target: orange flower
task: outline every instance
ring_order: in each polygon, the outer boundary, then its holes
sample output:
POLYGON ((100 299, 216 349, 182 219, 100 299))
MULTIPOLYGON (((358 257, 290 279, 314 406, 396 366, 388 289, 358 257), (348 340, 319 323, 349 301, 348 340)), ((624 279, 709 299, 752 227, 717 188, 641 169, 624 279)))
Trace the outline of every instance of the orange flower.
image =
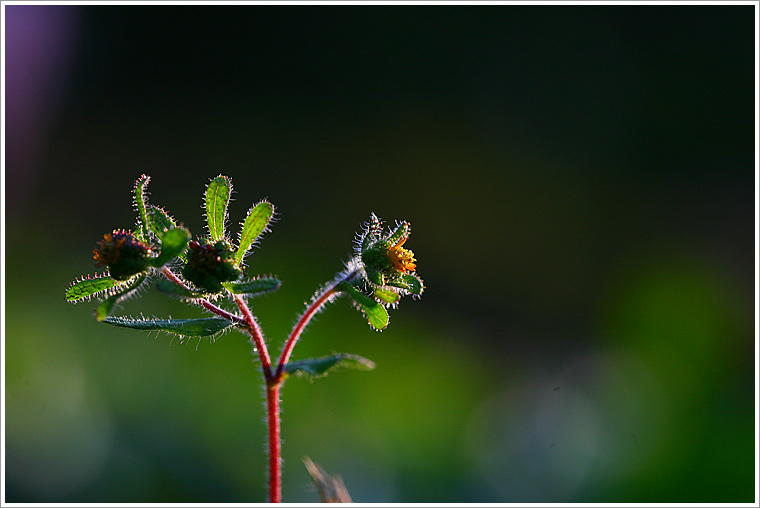
POLYGON ((402 246, 408 237, 402 237, 396 244, 388 248, 386 255, 389 260, 398 271, 405 272, 409 271, 413 272, 416 268, 414 253, 410 250, 402 248, 402 246))

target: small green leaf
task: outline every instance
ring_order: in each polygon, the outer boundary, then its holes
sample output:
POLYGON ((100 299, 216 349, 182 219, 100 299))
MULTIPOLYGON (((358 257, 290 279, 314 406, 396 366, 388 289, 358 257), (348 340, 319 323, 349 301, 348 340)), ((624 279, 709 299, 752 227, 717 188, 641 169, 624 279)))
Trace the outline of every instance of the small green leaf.
POLYGON ((337 369, 344 368, 367 371, 375 368, 374 362, 360 356, 342 353, 329 356, 301 360, 288 363, 284 368, 284 372, 289 375, 294 373, 305 374, 315 378, 323 376, 329 372, 337 369))
POLYGON ((225 233, 225 223, 227 219, 227 208, 230 200, 232 188, 231 180, 227 176, 219 175, 210 182, 207 188, 205 197, 206 207, 206 215, 210 236, 214 242, 224 239, 225 233))
POLYGON ((255 205, 250 209, 246 218, 242 225, 242 228, 239 237, 239 246, 234 259, 239 266, 242 262, 244 257, 251 247, 261 235, 265 231, 274 214, 274 205, 264 200, 255 205))
POLYGON ((143 174, 137 179, 133 190, 134 196, 134 204, 135 208, 138 213, 138 232, 141 240, 148 240, 148 224, 146 208, 147 206, 147 187, 151 177, 143 174))
POLYGON ((384 277, 381 271, 377 270, 369 271, 367 274, 369 281, 376 285, 385 285, 384 277))
POLYGON ((118 281, 107 275, 103 275, 76 281, 66 290, 65 296, 67 301, 74 302, 79 302, 112 289, 117 286, 125 284, 125 281, 118 281))
POLYGON ((406 239, 409 235, 411 231, 411 226, 407 221, 403 221, 398 224, 396 228, 390 235, 386 240, 391 246, 396 245, 406 239))
POLYGON ((390 304, 394 304, 400 300, 400 295, 397 293, 390 290, 380 288, 376 288, 374 292, 374 296, 380 300, 386 303, 390 304))
POLYGON ((145 281, 146 277, 143 273, 141 275, 135 278, 128 284, 123 285, 123 288, 119 287, 118 291, 107 298, 99 305, 96 311, 96 317, 98 321, 103 321, 110 313, 115 305, 119 300, 138 287, 145 281))
POLYGON ((382 228, 382 223, 378 217, 373 213, 371 213, 370 220, 365 225, 365 229, 362 236, 361 245, 361 251, 365 251, 369 247, 370 243, 374 242, 381 232, 382 228))
POLYGON ((147 222, 150 229, 160 240, 167 231, 177 227, 176 221, 162 208, 154 205, 147 205, 147 222))
POLYGON ((408 273, 400 275, 400 280, 394 281, 388 281, 386 284, 404 289, 415 295, 420 295, 424 289, 424 285, 421 278, 416 275, 408 273))
POLYGON ((365 316, 372 327, 378 330, 382 330, 388 326, 389 318, 387 311, 381 304, 373 300, 362 293, 350 284, 344 281, 339 284, 338 288, 353 298, 363 311, 365 316))
POLYGON ((160 267, 167 263, 179 255, 186 247, 190 238, 190 234, 188 230, 182 227, 176 227, 165 232, 161 240, 161 250, 159 255, 155 258, 150 259, 150 264, 155 267, 160 267))
POLYGON ((231 282, 223 282, 222 285, 231 292, 235 294, 245 294, 251 296, 257 296, 278 289, 282 283, 278 279, 270 277, 263 277, 261 278, 231 282))
POLYGON ((177 319, 138 319, 126 317, 105 317, 103 322, 117 326, 141 330, 157 330, 184 336, 201 337, 213 335, 226 329, 234 324, 224 318, 177 319))

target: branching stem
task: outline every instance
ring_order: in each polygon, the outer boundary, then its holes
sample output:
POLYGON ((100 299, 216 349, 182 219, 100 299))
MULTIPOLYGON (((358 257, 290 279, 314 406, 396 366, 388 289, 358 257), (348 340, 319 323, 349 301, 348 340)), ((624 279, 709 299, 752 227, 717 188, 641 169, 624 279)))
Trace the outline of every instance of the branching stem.
POLYGON ((333 298, 338 291, 338 285, 342 282, 350 279, 356 274, 355 270, 347 274, 336 280, 319 295, 314 299, 306 310, 301 316, 292 330, 283 348, 273 379, 279 382, 283 376, 284 369, 301 334, 309 322, 320 309, 333 298))

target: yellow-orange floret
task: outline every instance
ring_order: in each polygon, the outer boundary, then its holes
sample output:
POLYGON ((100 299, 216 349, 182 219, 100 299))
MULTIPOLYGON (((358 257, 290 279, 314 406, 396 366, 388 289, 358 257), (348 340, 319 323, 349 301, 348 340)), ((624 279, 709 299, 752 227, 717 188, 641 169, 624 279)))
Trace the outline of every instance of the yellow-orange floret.
POLYGON ((407 238, 402 238, 398 243, 387 250, 386 256, 396 269, 403 272, 412 271, 416 269, 414 254, 411 250, 405 249, 401 247, 405 242, 407 238))

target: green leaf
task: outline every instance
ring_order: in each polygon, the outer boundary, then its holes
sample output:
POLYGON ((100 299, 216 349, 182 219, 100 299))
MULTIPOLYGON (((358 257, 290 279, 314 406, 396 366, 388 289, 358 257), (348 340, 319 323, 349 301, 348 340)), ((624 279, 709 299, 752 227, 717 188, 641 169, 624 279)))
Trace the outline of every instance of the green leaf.
POLYGON ((107 298, 99 305, 96 311, 96 317, 98 321, 103 321, 110 313, 115 305, 119 300, 138 287, 145 281, 146 277, 143 273, 141 275, 135 278, 128 284, 126 284, 119 288, 118 291, 107 298))
POLYGON ((161 250, 159 255, 155 258, 150 259, 150 264, 155 267, 160 267, 169 262, 183 252, 190 238, 190 234, 188 230, 182 227, 176 227, 165 232, 161 240, 161 250))
POLYGON ((423 290, 425 289, 425 285, 422 283, 422 279, 415 275, 410 273, 401 274, 400 280, 396 281, 388 281, 387 284, 394 287, 405 289, 414 295, 421 295, 423 290))
POLYGON ((380 300, 386 303, 390 304, 394 304, 400 300, 400 295, 393 291, 385 289, 380 288, 376 288, 374 292, 374 296, 380 300))
POLYGON ((359 305, 368 321, 369 325, 378 330, 382 330, 388 326, 389 318, 387 311, 381 304, 373 300, 362 293, 346 281, 339 283, 338 288, 353 298, 355 302, 359 305))
POLYGON ((246 218, 242 225, 242 228, 239 237, 239 246, 234 259, 239 266, 242 262, 244 257, 251 247, 261 235, 265 231, 274 214, 274 205, 264 200, 255 205, 250 209, 246 218))
POLYGON ((378 217, 373 213, 371 213, 370 220, 365 225, 365 229, 363 233, 361 247, 361 251, 365 251, 371 243, 375 241, 378 236, 381 232, 382 228, 382 223, 378 217))
POLYGON ((289 375, 295 373, 304 374, 316 378, 326 375, 328 372, 342 368, 368 371, 375 368, 374 362, 360 356, 342 353, 329 356, 301 360, 288 363, 284 368, 284 372, 289 375))
POLYGON ((411 227, 409 223, 405 221, 399 222, 396 228, 390 235, 386 240, 391 246, 396 245, 403 240, 405 241, 408 237, 411 231, 411 227))
POLYGON ((176 221, 162 208, 154 205, 148 205, 146 215, 148 225, 151 230, 160 240, 167 231, 177 227, 176 221))
POLYGON ((270 277, 262 277, 255 279, 231 282, 223 282, 222 285, 231 292, 235 294, 245 294, 251 296, 257 296, 278 289, 282 283, 278 279, 270 277))
POLYGON ((215 242, 224 239, 225 233, 225 223, 227 219, 227 208, 230 200, 232 188, 231 180, 227 176, 219 175, 210 182, 207 188, 205 197, 206 209, 206 216, 211 239, 215 242))
POLYGON ((65 296, 67 301, 74 302, 82 301, 109 290, 120 285, 126 284, 126 281, 118 281, 107 275, 103 275, 72 282, 74 283, 66 290, 65 296))
POLYGON ((138 319, 126 317, 105 317, 103 322, 117 326, 141 330, 157 330, 184 336, 200 337, 211 336, 228 328, 234 324, 224 318, 177 319, 138 319))
POLYGON ((138 232, 141 240, 148 240, 148 224, 146 208, 147 204, 147 186, 151 177, 143 174, 137 179, 133 190, 134 196, 134 204, 135 208, 138 213, 138 232))

